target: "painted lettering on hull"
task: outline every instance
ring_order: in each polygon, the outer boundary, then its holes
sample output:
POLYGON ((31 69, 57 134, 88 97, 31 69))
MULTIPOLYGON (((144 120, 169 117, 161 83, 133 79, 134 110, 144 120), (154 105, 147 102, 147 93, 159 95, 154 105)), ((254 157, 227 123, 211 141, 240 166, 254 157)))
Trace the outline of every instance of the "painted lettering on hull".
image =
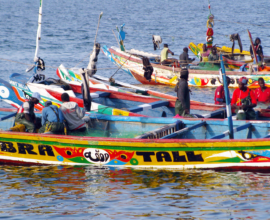
POLYGON ((180 152, 176 151, 172 151, 171 154, 168 152, 164 151, 161 151, 157 152, 136 152, 137 157, 138 156, 142 156, 144 162, 152 162, 152 158, 153 160, 155 158, 157 162, 204 162, 204 161, 201 154, 195 154, 194 151, 187 151, 186 150, 185 155, 180 155, 180 152))
POLYGON ((25 154, 31 155, 50 156, 54 157, 55 156, 53 150, 51 146, 47 145, 38 145, 38 152, 35 151, 33 145, 24 143, 19 143, 15 144, 18 146, 14 146, 12 142, 0 142, 0 146, 1 152, 15 153, 22 154, 27 155, 25 154))

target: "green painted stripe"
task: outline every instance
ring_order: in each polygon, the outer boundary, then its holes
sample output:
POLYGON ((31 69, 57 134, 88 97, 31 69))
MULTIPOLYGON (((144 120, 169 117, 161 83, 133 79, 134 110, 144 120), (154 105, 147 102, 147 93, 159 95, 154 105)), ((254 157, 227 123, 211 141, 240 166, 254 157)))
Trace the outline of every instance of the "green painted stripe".
MULTIPOLYGON (((117 150, 138 151, 215 151, 244 150, 269 150, 270 146, 261 146, 253 147, 255 146, 245 147, 234 147, 236 146, 230 147, 146 147, 120 146, 106 146, 100 145, 99 146, 98 141, 88 141, 89 145, 82 144, 68 143, 55 142, 51 141, 31 140, 17 139, 15 140, 11 138, 0 138, 0 142, 2 141, 11 142, 15 142, 33 144, 55 145, 59 146, 68 147, 74 147, 95 148, 106 149, 117 150)), ((114 143, 117 144, 117 142, 114 143)))

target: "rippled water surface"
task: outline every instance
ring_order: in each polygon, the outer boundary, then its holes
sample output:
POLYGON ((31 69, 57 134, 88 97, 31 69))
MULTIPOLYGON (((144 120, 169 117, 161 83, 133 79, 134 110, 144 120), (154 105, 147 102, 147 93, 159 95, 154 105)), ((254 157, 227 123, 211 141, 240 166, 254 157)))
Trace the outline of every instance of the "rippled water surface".
POLYGON ((174 172, 161 170, 157 171, 152 170, 112 169, 102 169, 86 167, 11 167, 3 166, 0 173, 1 207, 0 216, 18 219, 36 216, 40 219, 57 218, 64 219, 77 217, 84 219, 142 219, 146 218, 153 219, 260 219, 269 219, 270 186, 269 174, 232 172, 228 173, 209 171, 186 171, 174 172))
MULTIPOLYGON (((233 172, 195 171, 183 171, 175 172, 167 171, 120 169, 105 169, 78 167, 30 167, 2 166, 0 170, 0 190, 1 194, 0 207, 0 216, 12 219, 27 219, 32 218, 47 219, 51 218, 68 219, 147 219, 269 219, 270 189, 269 174, 233 172)), ((127 49, 133 48, 149 52, 160 53, 160 51, 154 51, 151 38, 153 34, 160 35, 164 43, 168 43, 171 50, 178 54, 192 41, 198 43, 205 41, 206 23, 208 13, 208 0, 146 0, 127 1, 113 0, 43 0, 43 12, 40 51, 39 55, 46 63, 46 74, 53 77, 57 68, 61 63, 68 67, 87 67, 89 54, 93 46, 99 13, 103 10, 104 14, 101 20, 97 40, 101 45, 117 46, 112 29, 125 23, 127 32, 125 44, 127 49)), ((0 0, 0 78, 7 80, 9 75, 15 72, 24 73, 28 63, 32 65, 35 50, 39 0, 0 0)), ((232 1, 216 0, 211 2, 212 12, 215 16, 215 44, 231 46, 228 35, 239 32, 245 50, 249 49, 249 41, 246 29, 250 30, 254 38, 260 36, 265 55, 270 55, 269 18, 270 0, 236 0, 232 1)), ((98 64, 98 74, 109 77, 116 72, 116 67, 101 53, 98 64)), ((191 99, 206 102, 213 102, 214 89, 193 88, 191 99)), ((134 84, 140 84, 120 69, 113 78, 134 84)), ((160 86, 150 88, 174 95, 173 88, 160 86)), ((6 106, 2 101, 0 107, 6 106)))

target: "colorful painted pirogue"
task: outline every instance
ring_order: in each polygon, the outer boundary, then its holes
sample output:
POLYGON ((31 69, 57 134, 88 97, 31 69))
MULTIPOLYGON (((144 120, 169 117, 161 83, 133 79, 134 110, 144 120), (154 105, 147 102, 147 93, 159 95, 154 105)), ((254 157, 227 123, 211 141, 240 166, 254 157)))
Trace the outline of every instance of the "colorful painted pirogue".
MULTIPOLYGON (((269 137, 269 123, 261 122, 248 123, 245 121, 238 121, 234 123, 235 129, 235 140, 220 139, 227 136, 227 121, 221 120, 211 120, 205 121, 198 119, 179 121, 175 119, 130 117, 96 115, 91 116, 91 125, 85 137, 57 135, 34 134, 0 131, 0 164, 25 164, 29 165, 42 164, 83 165, 98 165, 143 168, 171 168, 175 169, 194 168, 237 169, 270 169, 270 140, 262 137, 269 137)), ((10 113, 13 117, 9 118, 10 112, 1 109, 0 129, 5 121, 4 116, 10 122, 14 121, 14 113, 10 113)))
MULTIPOLYGON (((158 59, 159 55, 151 54, 139 51, 132 50, 124 52, 119 49, 115 47, 108 48, 107 46, 103 46, 102 49, 103 53, 115 64, 120 67, 121 65, 123 70, 135 78, 135 79, 144 84, 161 85, 175 86, 180 75, 180 68, 174 67, 170 67, 164 66, 159 64, 159 62, 155 62, 156 57, 158 59), (142 61, 142 56, 147 56, 150 60, 154 70, 151 81, 150 82, 144 78, 144 73, 142 61)), ((215 71, 210 70, 209 65, 211 65, 211 69, 213 69, 212 64, 206 64, 205 62, 205 67, 195 67, 198 69, 189 69, 189 85, 192 86, 206 87, 204 86, 216 87, 221 85, 220 81, 220 77, 218 69, 221 67, 217 66, 215 71)), ((248 78, 248 88, 257 88, 259 87, 257 79, 261 77, 264 78, 266 85, 270 86, 270 72, 266 72, 252 73, 248 72, 226 71, 227 76, 231 77, 231 82, 230 87, 234 88, 238 87, 238 81, 240 77, 245 76, 248 78)))

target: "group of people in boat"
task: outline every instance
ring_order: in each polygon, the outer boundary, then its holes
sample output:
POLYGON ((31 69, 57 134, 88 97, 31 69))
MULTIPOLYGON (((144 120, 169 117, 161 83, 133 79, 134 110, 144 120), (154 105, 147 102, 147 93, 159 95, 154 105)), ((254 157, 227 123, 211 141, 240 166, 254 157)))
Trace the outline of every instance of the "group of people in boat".
MULTIPOLYGON (((168 48, 168 44, 164 44, 164 48, 161 52, 160 59, 160 64, 163 65, 168 66, 175 65, 175 63, 179 63, 179 67, 186 67, 195 60, 195 58, 191 59, 188 54, 188 49, 187 47, 183 48, 183 53, 179 56, 179 60, 172 58, 167 59, 170 52, 171 56, 175 54, 168 48)), ((211 47, 211 49, 207 48, 206 44, 203 44, 202 51, 200 59, 200 62, 203 62, 218 63, 220 59, 216 46, 211 47)), ((263 49, 262 47, 260 38, 256 37, 254 44, 254 49, 256 53, 256 57, 258 62, 258 70, 261 71, 270 71, 269 67, 265 66, 264 60, 263 49)), ((256 64, 253 51, 252 46, 250 46, 250 53, 253 60, 254 58, 254 63, 256 64)), ((246 68, 242 68, 243 71, 246 68)))
MULTIPOLYGON (((263 77, 258 79, 258 83, 260 87, 253 91, 247 87, 248 81, 247 77, 241 77, 238 83, 240 88, 235 89, 232 96, 231 101, 231 106, 235 111, 237 120, 256 120, 256 114, 253 108, 257 106, 257 102, 270 102, 270 88, 266 87, 263 77)), ((194 117, 190 113, 190 90, 188 86, 188 78, 189 74, 188 69, 182 69, 180 74, 180 78, 178 82, 175 87, 175 91, 177 94, 177 99, 175 105, 175 111, 176 117, 194 117)), ((224 105, 226 104, 224 86, 220 85, 216 90, 214 100, 215 100, 215 104, 224 105)), ((231 78, 227 77, 227 85, 229 86, 231 78)))
POLYGON ((38 92, 34 92, 29 100, 23 103, 21 107, 19 108, 15 118, 15 126, 10 130, 15 131, 27 131, 31 133, 42 133, 61 134, 65 134, 69 131, 86 132, 86 123, 90 120, 89 117, 85 117, 85 111, 79 107, 77 103, 70 101, 69 93, 62 93, 61 98, 63 103, 59 109, 56 105, 53 105, 51 101, 46 101, 43 109, 41 118, 37 117, 34 112, 34 105, 40 103, 38 102, 42 100, 40 95, 38 92))

